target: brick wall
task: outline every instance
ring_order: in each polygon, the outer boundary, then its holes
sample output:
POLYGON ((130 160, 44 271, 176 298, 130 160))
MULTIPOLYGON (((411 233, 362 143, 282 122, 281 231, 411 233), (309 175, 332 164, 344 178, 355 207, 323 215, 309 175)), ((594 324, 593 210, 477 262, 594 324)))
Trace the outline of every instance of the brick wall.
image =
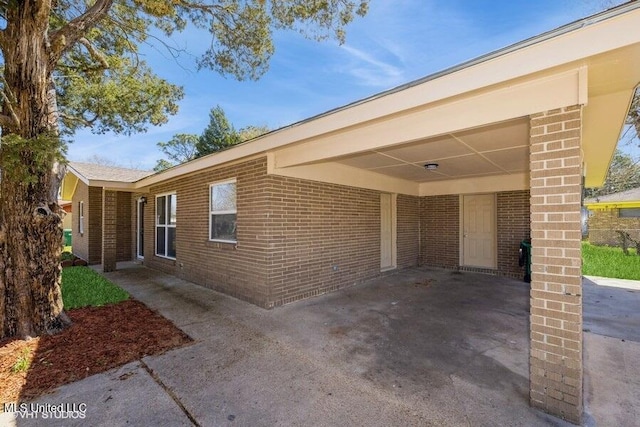
MULTIPOLYGON (((152 187, 146 208, 145 264, 269 308, 357 283, 380 274, 380 193, 376 191, 270 175, 266 175, 266 159, 262 158, 215 170, 204 171, 152 187), (237 179, 237 244, 209 242, 209 184, 231 178, 237 179), (155 256, 155 195, 175 191, 177 195, 177 260, 155 256)), ((397 195, 397 267, 402 268, 423 264, 451 268, 459 267, 459 195, 420 197, 397 195)), ((498 217, 501 243, 498 248, 500 273, 520 277, 523 269, 517 265, 517 251, 521 240, 528 236, 528 192, 508 192, 498 195, 498 217)), ((141 194, 134 194, 126 205, 133 212, 129 221, 132 237, 136 228, 136 200, 141 194)), ((135 241, 129 245, 135 255, 135 241)))
MULTIPOLYGON (((266 175, 266 157, 231 166, 202 172, 151 188, 145 213, 145 264, 266 307, 272 307, 344 287, 380 274, 380 192, 270 175, 266 175), (209 184, 231 178, 237 179, 237 245, 209 241, 209 184), (174 191, 177 195, 177 260, 170 260, 155 256, 155 195, 174 191)), ((419 201, 418 197, 398 196, 397 209, 398 239, 398 266, 404 267, 417 265, 419 250, 419 201)))
POLYGON ((270 219, 266 201, 266 157, 236 165, 202 172, 173 180, 151 188, 145 212, 145 264, 197 283, 249 301, 261 306, 268 306, 269 297, 267 282, 267 257, 270 249, 264 224, 270 219), (237 178, 237 244, 209 242, 209 187, 212 182, 233 178, 237 178), (155 195, 173 191, 177 193, 176 261, 155 256, 155 195))
POLYGON ((282 177, 270 176, 263 191, 268 197, 269 214, 268 233, 270 248, 267 260, 269 264, 268 278, 272 291, 271 300, 276 305, 323 293, 356 283, 380 274, 380 194, 374 191, 282 177))
POLYGON ((132 229, 132 212, 131 205, 132 201, 131 197, 131 193, 125 192, 117 192, 117 228, 118 232, 117 237, 117 248, 116 257, 117 261, 128 261, 132 260, 135 253, 132 249, 132 241, 135 241, 134 226, 132 229))
POLYGON ((530 333, 531 337, 530 362, 530 399, 532 405, 578 424, 581 422, 583 405, 582 322, 581 233, 581 119, 582 111, 579 106, 537 114, 531 117, 530 191, 531 195, 532 265, 530 333))
POLYGON ((420 251, 420 198, 399 194, 397 197, 397 268, 405 268, 419 265, 420 251))
POLYGON ((498 269, 501 275, 522 279, 524 274, 524 268, 519 266, 518 257, 518 251, 522 240, 530 238, 530 195, 529 191, 497 192, 497 251, 498 269))
POLYGON ((102 209, 103 215, 103 220, 102 227, 103 231, 102 240, 102 264, 104 272, 115 271, 117 259, 118 237, 118 219, 117 214, 119 210, 118 201, 118 193, 114 191, 105 190, 102 197, 103 203, 102 209))
POLYGON ((91 264, 100 264, 102 261, 102 187, 89 187, 89 204, 85 203, 85 227, 88 227, 88 256, 87 261, 91 264))
POLYGON ((420 229, 420 244, 421 252, 420 256, 421 264, 437 267, 454 268, 459 267, 459 237, 460 221, 459 214, 460 204, 458 195, 445 195, 441 196, 428 196, 420 199, 420 210, 421 214, 420 229))
POLYGON ((628 232, 635 240, 640 240, 640 218, 619 218, 617 209, 592 211, 588 221, 589 236, 588 238, 590 243, 597 245, 621 246, 620 236, 615 230, 622 230, 628 232))

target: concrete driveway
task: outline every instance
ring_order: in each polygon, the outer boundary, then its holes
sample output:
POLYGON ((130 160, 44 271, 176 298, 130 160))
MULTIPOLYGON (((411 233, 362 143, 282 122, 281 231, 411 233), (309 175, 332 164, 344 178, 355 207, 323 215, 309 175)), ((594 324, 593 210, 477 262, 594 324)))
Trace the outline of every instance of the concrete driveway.
MULTIPOLYGON (((195 340, 194 344, 65 386, 54 394, 38 399, 36 403, 87 403, 85 420, 14 419, 14 425, 197 425, 204 426, 231 425, 246 426, 269 425, 353 425, 372 426, 415 425, 521 426, 570 424, 528 407, 528 284, 491 276, 423 268, 408 270, 341 291, 268 311, 144 267, 131 265, 106 275, 141 301, 166 316, 195 340)), ((604 424, 615 405, 590 395, 600 389, 589 382, 587 425, 604 424)), ((585 339, 601 350, 584 352, 597 363, 611 362, 610 348, 618 348, 620 338, 610 338, 603 346, 599 334, 585 339)), ((636 414, 636 404, 616 412, 618 422, 636 414)), ((626 358, 635 355, 640 343, 627 341, 626 358)), ((626 381, 632 399, 640 388, 626 381)), ((620 363, 613 363, 609 369, 620 369, 620 363)))

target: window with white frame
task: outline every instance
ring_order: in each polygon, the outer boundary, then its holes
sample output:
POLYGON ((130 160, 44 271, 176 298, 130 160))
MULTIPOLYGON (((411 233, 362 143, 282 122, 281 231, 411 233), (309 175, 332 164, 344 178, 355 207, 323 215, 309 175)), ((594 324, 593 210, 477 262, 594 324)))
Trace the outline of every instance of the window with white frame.
POLYGON ((156 255, 174 259, 176 258, 176 216, 177 198, 175 193, 156 196, 156 255))
POLYGON ((236 229, 237 210, 236 207, 236 179, 210 184, 210 219, 209 236, 210 240, 235 243, 237 242, 236 229))
POLYGON ((81 235, 85 234, 84 233, 84 202, 79 200, 78 205, 78 233, 81 235))

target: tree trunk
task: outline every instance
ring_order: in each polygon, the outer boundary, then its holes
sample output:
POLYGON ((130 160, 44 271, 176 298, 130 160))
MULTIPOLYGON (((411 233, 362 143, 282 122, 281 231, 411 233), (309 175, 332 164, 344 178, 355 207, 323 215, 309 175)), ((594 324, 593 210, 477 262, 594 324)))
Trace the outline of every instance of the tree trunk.
POLYGON ((0 332, 3 337, 25 337, 57 332, 69 322, 64 314, 60 286, 61 269, 59 259, 62 249, 61 209, 57 206, 52 169, 60 153, 60 144, 57 134, 56 113, 52 108, 52 66, 49 62, 48 25, 51 1, 24 0, 7 9, 5 39, 19 42, 3 44, 4 74, 4 90, 11 102, 3 102, 3 116, 13 117, 13 123, 2 127, 2 143, 0 147, 0 167, 2 171, 0 182, 0 332))

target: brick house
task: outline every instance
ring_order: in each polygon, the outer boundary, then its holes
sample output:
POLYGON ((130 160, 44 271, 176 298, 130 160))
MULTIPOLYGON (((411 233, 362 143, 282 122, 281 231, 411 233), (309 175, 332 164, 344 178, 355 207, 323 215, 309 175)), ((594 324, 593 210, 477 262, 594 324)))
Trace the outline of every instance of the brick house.
MULTIPOLYGON (((72 223, 67 227, 72 229, 72 241, 74 254, 92 264, 102 264, 103 222, 103 188, 109 188, 138 180, 152 174, 152 172, 80 162, 72 162, 67 166, 68 172, 63 181, 61 188, 61 195, 64 200, 68 201, 74 212, 72 223)), ((126 191, 117 192, 118 214, 115 219, 119 242, 116 255, 116 261, 128 261, 133 259, 135 252, 133 248, 135 236, 132 230, 134 229, 131 193, 126 191)))
POLYGON ((584 202, 585 207, 589 210, 588 226, 589 230, 589 240, 591 244, 599 245, 620 246, 621 242, 618 230, 625 231, 635 240, 640 240, 640 187, 633 189, 596 198, 586 199, 584 202))
POLYGON ((436 74, 278 130, 232 148, 150 176, 110 181, 89 178, 75 167, 69 170, 81 183, 75 189, 90 206, 88 224, 89 258, 107 271, 115 269, 118 259, 138 258, 149 266, 268 308, 331 291, 394 270, 421 264, 517 277, 523 273, 516 261, 519 242, 532 238, 530 397, 532 405, 578 423, 582 413, 581 182, 590 187, 602 185, 635 89, 640 79, 640 2, 631 2, 436 74))

